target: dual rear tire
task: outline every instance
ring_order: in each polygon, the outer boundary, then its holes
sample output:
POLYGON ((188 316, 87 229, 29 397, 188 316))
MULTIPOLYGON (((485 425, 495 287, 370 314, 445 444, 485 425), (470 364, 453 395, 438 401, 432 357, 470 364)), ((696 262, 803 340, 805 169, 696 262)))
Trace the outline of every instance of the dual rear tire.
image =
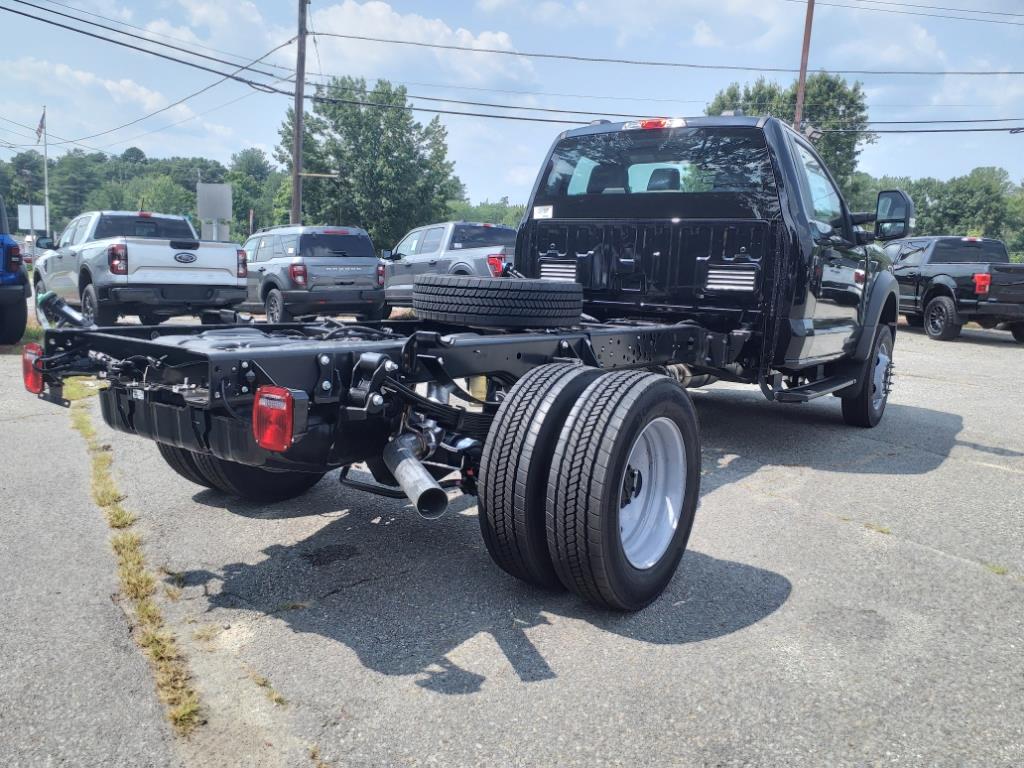
POLYGON ((510 574, 543 588, 567 588, 599 607, 625 611, 638 610, 660 596, 675 573, 690 535, 699 495, 700 449, 696 415, 688 394, 669 377, 644 372, 624 371, 607 373, 580 365, 550 364, 531 371, 511 389, 493 421, 481 463, 480 523, 485 543, 494 561, 510 574))

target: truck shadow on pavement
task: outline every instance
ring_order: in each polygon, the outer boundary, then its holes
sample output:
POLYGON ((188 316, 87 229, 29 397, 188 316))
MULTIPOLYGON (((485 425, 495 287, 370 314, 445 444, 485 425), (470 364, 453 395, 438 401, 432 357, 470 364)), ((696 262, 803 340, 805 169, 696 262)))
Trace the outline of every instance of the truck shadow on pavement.
MULTIPOLYGON (((595 642, 593 634, 558 621, 551 634, 529 630, 551 624, 551 616, 580 621, 600 630, 645 643, 679 645, 721 637, 753 625, 779 609, 791 595, 791 581, 776 572, 688 550, 676 577, 659 600, 637 614, 615 614, 589 608, 573 595, 536 590, 508 576, 491 563, 482 544, 471 498, 457 498, 446 518, 432 522, 421 520, 407 503, 370 497, 338 485, 334 472, 300 500, 273 506, 249 505, 206 490, 195 495, 196 502, 254 518, 288 518, 298 513, 334 518, 310 537, 294 544, 269 546, 260 562, 227 564, 217 572, 202 570, 183 574, 186 586, 203 586, 211 611, 243 609, 275 617, 297 632, 314 633, 351 647, 365 667, 387 675, 416 675, 419 686, 444 694, 465 694, 479 690, 486 677, 457 663, 467 653, 478 661, 481 646, 474 642, 468 651, 460 648, 481 634, 490 635, 522 682, 543 681, 556 676, 536 643, 557 642, 569 631, 576 642, 595 642)), ((997 456, 1022 456, 1017 452, 957 440, 963 421, 958 415, 891 403, 885 421, 872 431, 844 426, 834 398, 800 407, 771 405, 755 394, 713 389, 695 394, 704 445, 702 492, 705 499, 717 489, 743 480, 764 466, 796 466, 840 473, 875 473, 881 476, 929 473, 944 462, 955 445, 997 456)))
MULTIPOLYGON (((365 495, 332 483, 332 474, 301 500, 306 512, 337 517, 303 542, 267 547, 260 563, 229 563, 217 572, 201 570, 180 574, 186 587, 203 587, 210 609, 245 610, 273 616, 297 632, 317 634, 350 647, 365 667, 387 675, 418 675, 417 685, 441 694, 463 694, 478 691, 486 677, 459 665, 460 647, 471 641, 474 659, 482 652, 477 635, 489 635, 523 683, 553 679, 556 675, 536 644, 550 637, 527 632, 561 617, 583 622, 603 631, 652 644, 681 644, 718 638, 752 625, 778 609, 790 595, 791 584, 783 575, 688 550, 670 588, 651 606, 637 614, 616 614, 590 608, 574 595, 537 590, 510 577, 492 564, 483 546, 471 498, 456 500, 446 519, 430 522, 419 519, 409 505, 389 500, 367 502, 365 495)), ((593 642, 592 633, 559 622, 558 633, 572 632, 573 642, 593 642)), ((224 500, 207 491, 196 495, 209 505, 224 500)))

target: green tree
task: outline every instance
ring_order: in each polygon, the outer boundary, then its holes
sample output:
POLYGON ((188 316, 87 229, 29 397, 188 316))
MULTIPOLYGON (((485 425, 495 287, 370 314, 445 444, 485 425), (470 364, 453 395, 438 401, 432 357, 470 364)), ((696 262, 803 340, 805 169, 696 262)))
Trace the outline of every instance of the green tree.
POLYGON ((128 210, 148 210, 162 213, 194 216, 196 203, 195 194, 183 189, 168 175, 148 175, 132 179, 125 187, 124 202, 128 210))
MULTIPOLYGON (((824 133, 815 142, 815 147, 839 184, 846 191, 857 165, 857 159, 864 146, 875 141, 875 135, 867 131, 868 115, 865 92, 859 82, 849 84, 842 76, 817 71, 807 77, 803 126, 825 131, 841 129, 846 132, 824 133)), ((797 85, 795 81, 787 88, 762 78, 751 84, 734 83, 718 93, 706 107, 705 114, 718 115, 724 111, 741 109, 747 115, 772 115, 791 123, 795 116, 797 85)))
POLYGON ((464 199, 450 202, 450 211, 448 215, 451 219, 518 226, 525 210, 525 204, 511 204, 507 197, 503 197, 494 202, 486 200, 475 205, 464 199))
MULTIPOLYGON (((335 78, 316 92, 319 97, 305 123, 303 166, 305 171, 338 174, 338 178, 308 178, 303 181, 303 222, 363 225, 382 247, 393 245, 409 228, 447 218, 450 200, 463 198, 463 186, 454 174, 454 166, 447 156, 446 130, 436 117, 425 125, 416 121, 409 110, 405 89, 380 79, 371 90, 362 78, 335 78)), ((290 168, 292 112, 288 113, 280 129, 281 142, 275 155, 282 164, 290 168)), ((278 193, 279 204, 284 193, 278 193)))
POLYGON ((252 211, 253 225, 255 229, 268 226, 276 223, 274 212, 275 197, 283 179, 283 174, 276 170, 267 154, 258 148, 247 148, 233 155, 225 180, 232 185, 234 222, 232 231, 239 237, 250 232, 250 211, 252 211))

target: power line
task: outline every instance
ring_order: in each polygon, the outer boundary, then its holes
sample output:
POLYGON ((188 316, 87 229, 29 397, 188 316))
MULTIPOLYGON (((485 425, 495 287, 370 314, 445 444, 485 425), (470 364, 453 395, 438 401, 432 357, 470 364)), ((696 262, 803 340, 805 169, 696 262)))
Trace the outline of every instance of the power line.
MULTIPOLYGON (((799 73, 797 69, 776 67, 704 64, 620 58, 597 57, 541 52, 515 51, 491 48, 476 48, 451 44, 433 43, 332 32, 319 32, 318 36, 436 49, 451 50, 474 53, 487 53, 517 57, 561 60, 592 63, 600 63, 707 70, 727 70, 757 72, 771 72, 791 74, 799 73)), ((878 70, 834 69, 829 71, 835 74, 853 75, 928 76, 962 75, 970 76, 1024 75, 1024 70, 1007 71, 955 70, 878 70)), ((805 0, 785 0, 802 4, 805 0)))
POLYGON ((1017 17, 1024 17, 1024 13, 972 9, 960 7, 949 7, 920 4, 901 2, 894 0, 856 0, 856 2, 878 4, 884 5, 946 11, 972 13, 972 14, 1017 17))
MULTIPOLYGON (((135 39, 157 44, 192 56, 233 66, 237 66, 237 62, 230 62, 225 59, 197 52, 191 49, 164 42, 156 41, 149 37, 138 35, 84 19, 37 5, 26 0, 9 0, 20 4, 37 9, 44 12, 103 29, 135 39)), ((266 76, 275 77, 274 73, 252 68, 253 72, 266 76)), ((240 70, 249 69, 249 66, 242 66, 240 70)))
MULTIPOLYGON (((993 24, 1017 26, 1024 26, 1024 22, 1018 22, 996 19, 988 19, 913 11, 897 10, 898 9, 872 7, 864 5, 853 5, 831 2, 818 2, 818 5, 859 10, 881 12, 902 15, 964 21, 993 24)), ((804 4, 805 0, 784 0, 787 2, 804 4)), ((960 74, 971 74, 969 73, 956 73, 960 74)))

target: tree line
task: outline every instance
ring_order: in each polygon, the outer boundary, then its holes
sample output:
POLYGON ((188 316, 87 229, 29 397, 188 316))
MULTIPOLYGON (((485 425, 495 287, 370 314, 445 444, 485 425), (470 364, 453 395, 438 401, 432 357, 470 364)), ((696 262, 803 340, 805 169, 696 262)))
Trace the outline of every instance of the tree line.
MULTIPOLYGON (((437 117, 423 124, 413 118, 405 88, 380 80, 371 87, 362 79, 342 76, 317 89, 318 97, 304 124, 304 171, 321 175, 304 178, 303 221, 309 224, 347 224, 365 227, 381 248, 392 247, 409 228, 452 218, 518 225, 525 207, 503 198, 472 205, 448 155, 446 130, 437 117)), ((49 161, 52 229, 57 232, 81 211, 98 209, 153 210, 196 217, 196 182, 231 183, 234 203, 231 237, 240 242, 253 229, 287 223, 291 196, 290 182, 292 113, 289 109, 279 128, 280 142, 271 155, 258 148, 241 149, 226 165, 205 157, 150 158, 134 146, 117 155, 74 149, 49 161)), ((979 235, 1004 239, 1011 251, 1024 256, 1024 184, 1015 182, 1002 168, 979 168, 954 179, 873 177, 856 169, 862 148, 877 139, 868 129, 868 109, 862 85, 821 71, 808 77, 804 124, 813 128, 849 127, 855 132, 822 134, 814 142, 854 210, 871 210, 878 190, 900 187, 912 195, 917 207, 917 234, 979 235)), ((705 110, 710 116, 737 109, 748 115, 771 114, 791 122, 795 111, 796 83, 784 86, 763 78, 744 85, 734 83, 718 93, 705 110)), ((42 203, 42 154, 31 149, 0 162, 0 193, 4 198, 13 225, 18 203, 42 203)))

